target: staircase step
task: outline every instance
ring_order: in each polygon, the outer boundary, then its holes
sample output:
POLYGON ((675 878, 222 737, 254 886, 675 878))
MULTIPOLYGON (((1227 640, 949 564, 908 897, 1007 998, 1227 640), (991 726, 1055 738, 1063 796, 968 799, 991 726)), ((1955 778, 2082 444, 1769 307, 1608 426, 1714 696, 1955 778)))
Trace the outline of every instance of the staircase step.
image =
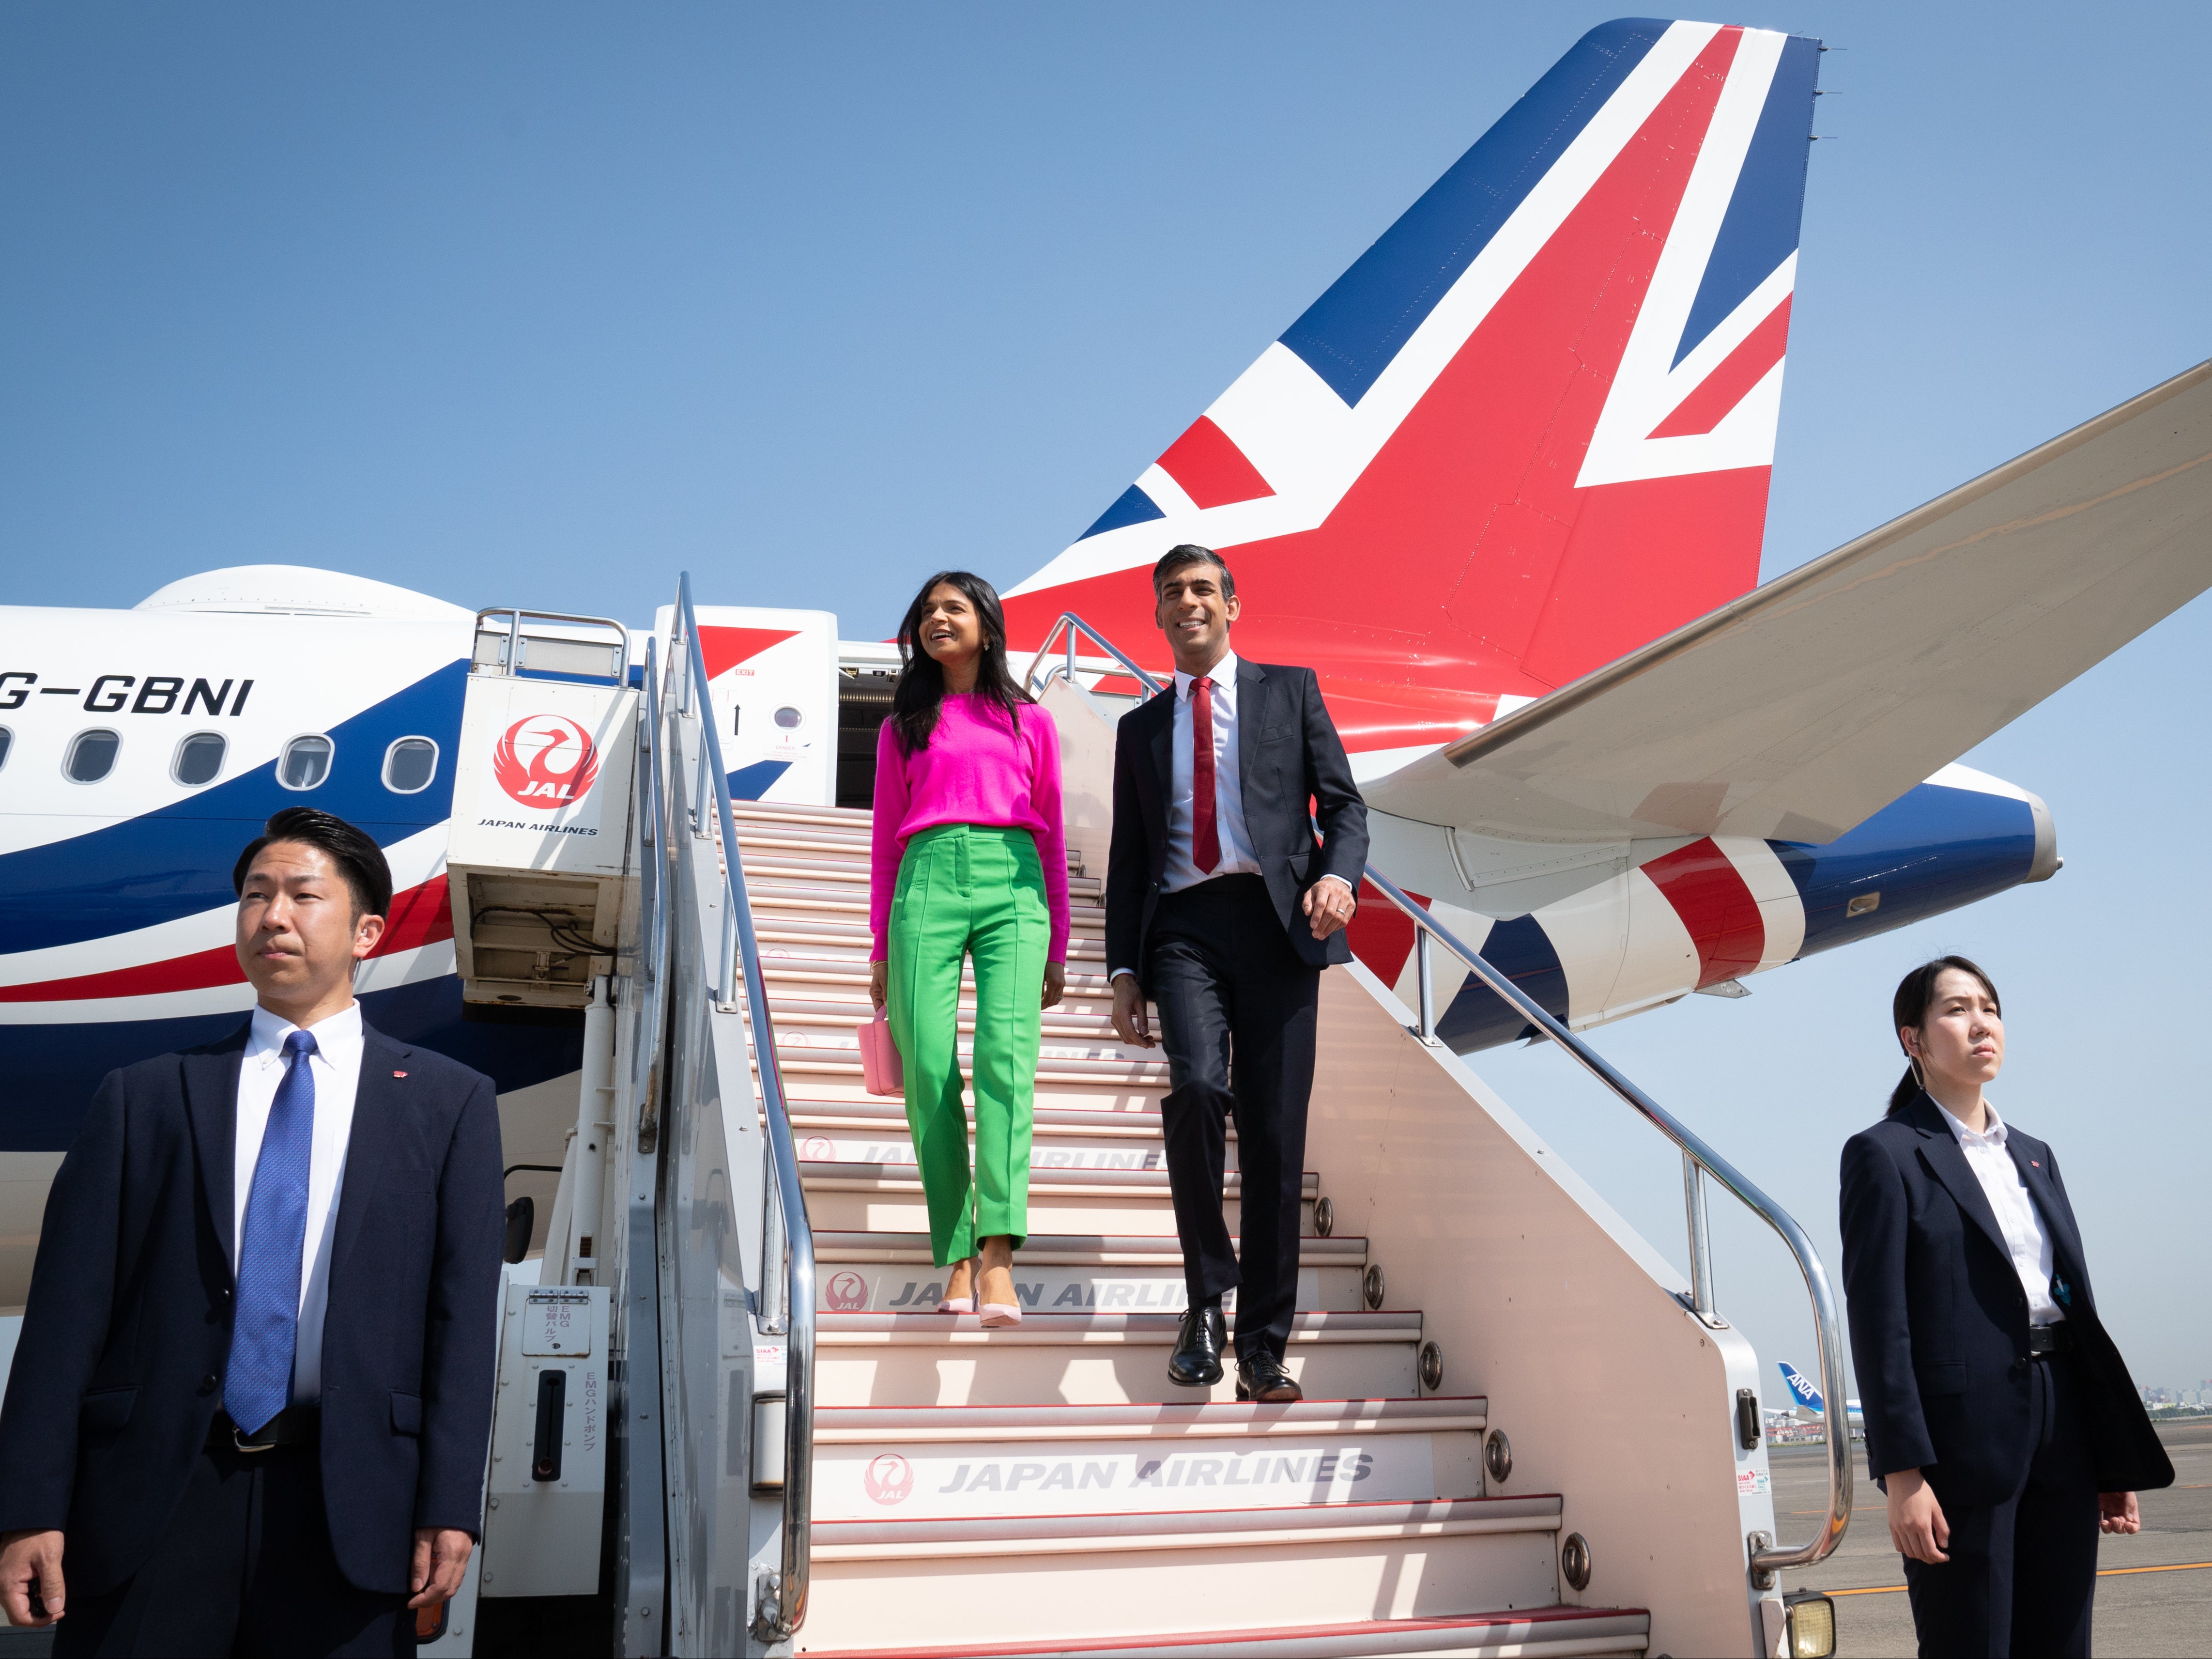
POLYGON ((732 815, 738 823, 805 824, 857 832, 865 838, 869 833, 874 818, 872 808, 801 805, 752 801, 732 803, 732 815))
POLYGON ((1003 1440, 1080 1442, 1139 1436, 1172 1440, 1266 1439, 1282 1436, 1368 1432, 1480 1430, 1486 1427, 1486 1400, 1480 1396, 1431 1396, 1419 1399, 1376 1398, 1307 1400, 1280 1405, 1159 1403, 1083 1406, 1060 1405, 988 1407, 840 1407, 817 1417, 817 1443, 992 1444, 1003 1440))
MULTIPOLYGON (((1073 1310, 1179 1314, 1187 1305, 1186 1284, 1179 1257, 1151 1267, 1093 1267, 1036 1265, 1026 1249, 1016 1259, 1013 1270, 1019 1303, 1028 1311, 1073 1310)), ((842 1312, 930 1313, 943 1295, 944 1272, 927 1263, 926 1253, 920 1265, 869 1263, 833 1267, 825 1264, 817 1278, 818 1308, 842 1312)), ((1339 1265, 1300 1266, 1296 1304, 1301 1311, 1362 1311, 1364 1259, 1339 1265)), ((1224 1299, 1224 1308, 1233 1314, 1236 1300, 1233 1290, 1224 1299)))
MULTIPOLYGON (((842 869, 817 860, 755 869, 748 865, 746 875, 748 900, 757 916, 778 914, 867 917, 870 912, 869 875, 865 867, 842 869)), ((1103 886, 1093 878, 1070 877, 1071 925, 1098 931, 1103 928, 1103 886)))
MULTIPOLYGON (((864 927, 840 927, 833 923, 796 923, 793 920, 764 920, 754 928, 754 938, 759 938, 765 956, 769 947, 805 947, 807 955, 867 965, 868 949, 874 949, 874 936, 864 927)), ((1106 944, 1079 932, 1068 939, 1068 974, 1083 968, 1103 976, 1106 972, 1106 944)), ((967 985, 973 985, 973 978, 963 978, 967 985)))
MULTIPOLYGON (((1033 1169, 1028 1195, 1030 1219, 1039 1231, 1175 1234, 1168 1174, 1164 1169, 1033 1169)), ((811 1221, 830 1230, 912 1232, 929 1224, 920 1172, 911 1166, 801 1162, 800 1173, 811 1221)), ((1231 1171, 1224 1181, 1224 1215, 1232 1234, 1241 1226, 1241 1175, 1231 1171)), ((1311 1234, 1319 1177, 1307 1171, 1300 1208, 1300 1234, 1311 1234)))
MULTIPOLYGON (((1169 1067, 1164 1060, 1156 1062, 1128 1059, 1117 1055, 1100 1057, 1048 1052, 1040 1059, 1035 1076, 1037 1084, 1091 1085, 1165 1091, 1170 1086, 1169 1067)), ((777 1029, 777 1063, 786 1075, 819 1077, 843 1076, 860 1080, 863 1077, 856 1037, 837 1033, 788 1034, 777 1029)), ((971 1050, 963 1043, 959 1049, 964 1075, 970 1070, 971 1050)))
MULTIPOLYGON (((833 1032, 849 1038, 860 1025, 873 1018, 874 1005, 865 998, 851 1000, 825 996, 789 997, 770 995, 769 1010, 778 1032, 833 1032)), ((1041 1015, 1042 1040, 1048 1052, 1075 1047, 1105 1051, 1133 1059, 1143 1051, 1131 1051, 1120 1042, 1110 1021, 1110 1002, 1097 1012, 1064 1011, 1060 1005, 1041 1015)), ((963 1037, 972 1038, 977 1026, 972 1000, 961 1011, 956 1026, 963 1037)))
MULTIPOLYGON (((1154 1083, 1164 1089, 1170 1081, 1167 1062, 1128 1051, 1117 1043, 1045 1036, 1036 1074, 1038 1079, 1154 1083)), ((847 1063, 857 1069, 860 1065, 856 1023, 842 1020, 815 1024, 775 1020, 780 1063, 847 1063)), ((956 1046, 963 1074, 972 1072, 973 1041, 962 1040, 956 1046)))
MULTIPOLYGON (((827 957, 805 955, 785 948, 763 948, 762 958, 763 973, 774 990, 772 996, 830 994, 842 988, 849 993, 840 1000, 857 1001, 866 996, 869 977, 866 960, 847 955, 827 957)), ((1084 1003, 1099 1003, 1103 1011, 1110 1013, 1113 991, 1104 966, 1073 963, 1068 964, 1064 1009, 1084 1003)), ((972 1015, 975 1004, 975 984, 972 966, 963 968, 961 1008, 972 1015)))
MULTIPOLYGON (((848 960, 848 953, 855 953, 864 963, 872 945, 872 932, 866 924, 805 921, 793 918, 769 918, 757 923, 757 936, 763 946, 807 946, 808 954, 848 960)), ((1072 936, 1066 951, 1072 973, 1077 964, 1091 964, 1094 971, 1104 971, 1105 955, 1103 942, 1079 928, 1072 936)))
MULTIPOLYGON (((1058 1077, 1039 1079, 1034 1090, 1034 1109, 1086 1112, 1158 1111, 1166 1088, 1085 1078, 1058 1077)), ((784 1070, 787 1089, 823 1101, 900 1103, 900 1097, 868 1095, 859 1068, 830 1060, 815 1060, 784 1070)), ((971 1113, 974 1107, 973 1088, 963 1088, 963 1100, 971 1113)))
MULTIPOLYGON (((1643 1654, 1649 1646, 1650 1614, 1645 1610, 1558 1607, 1517 1612, 1428 1619, 1368 1619, 1297 1626, 1268 1626, 1214 1632, 1160 1633, 1118 1639, 929 1647, 929 1659, 1130 1659, 1139 1653, 1148 1659, 1516 1659, 1519 1656, 1643 1654)), ((824 1650, 801 1643, 799 1650, 823 1659, 866 1653, 877 1659, 922 1659, 923 1649, 824 1650)))
POLYGON ((1554 1542, 1562 1506, 1555 1494, 1425 1503, 1360 1503, 1121 1515, 819 1522, 813 1529, 814 1589, 799 1645, 805 1651, 944 1651, 979 1634, 979 1608, 987 1608, 994 1652, 1165 1635, 1187 1641, 1212 1625, 1225 1632, 1247 1628, 1255 1607, 1291 1627, 1423 1619, 1557 1607, 1554 1542))
MULTIPOLYGON (((1079 1108, 1039 1107, 1034 1111, 1033 1135, 1058 1138, 1066 1145, 1093 1143, 1128 1146, 1160 1141, 1164 1131, 1160 1112, 1139 1107, 1100 1106, 1079 1108)), ((804 1125, 822 1130, 861 1130, 890 1134, 907 1129, 904 1104, 899 1098, 869 1096, 855 1101, 829 1096, 790 1098, 787 1105, 794 1127, 804 1125)), ((1224 1127, 1228 1140, 1233 1144, 1237 1132, 1232 1118, 1224 1127)))
MULTIPOLYGON (((1043 1193, 1075 1197, 1138 1197, 1164 1203, 1170 1196, 1170 1176, 1166 1168, 1042 1168, 1033 1166, 1030 1186, 1032 1197, 1043 1193)), ((871 1192, 920 1192, 923 1187, 918 1169, 912 1163, 812 1162, 801 1159, 801 1179, 807 1190, 871 1192)), ((1309 1170, 1302 1175, 1303 1199, 1309 1203, 1318 1195, 1319 1176, 1309 1170)), ((1224 1198, 1234 1199, 1241 1191, 1241 1172, 1230 1170, 1224 1178, 1224 1198)))
MULTIPOLYGON (((1032 1125, 1031 1170, 1166 1170, 1164 1146, 1158 1132, 1041 1122, 1032 1125)), ((810 1162, 869 1163, 914 1168, 918 1161, 902 1110, 895 1120, 854 1124, 838 1121, 834 1114, 794 1111, 790 1115, 800 1158, 810 1162)), ((1147 1113, 1085 1113, 1056 1110, 1054 1117, 1158 1119, 1147 1113)), ((1236 1142, 1226 1146, 1230 1168, 1235 1169, 1236 1142)))
MULTIPOLYGON (((1182 1253, 1172 1235, 1032 1233, 1013 1259, 1016 1274, 1042 1266, 1111 1268, 1182 1267, 1182 1253)), ((933 1259, 927 1231, 893 1231, 817 1229, 813 1233, 817 1263, 876 1263, 929 1266, 933 1259)), ((1299 1244, 1300 1267, 1365 1266, 1366 1240, 1355 1235, 1324 1238, 1304 1236, 1299 1244)))
MULTIPOLYGON (((1480 1413, 1393 1418, 1392 1405, 1425 1409, 1436 1401, 1378 1402, 1363 1415, 1339 1410, 1335 1421, 1194 1442, 1173 1431, 1135 1424, 1115 1433, 1076 1439, 974 1435, 959 1439, 909 1437, 896 1425, 848 1428, 836 1439, 820 1437, 823 1421, 836 1424, 845 1413, 826 1410, 817 1420, 813 1510, 817 1523, 896 1516, 902 1520, 992 1515, 1063 1516, 1076 1509, 1091 1516, 1218 1509, 1225 1502, 1257 1510, 1358 1501, 1420 1501, 1480 1495, 1480 1413)), ((1238 1409, 1209 1406, 1117 1408, 1185 1414, 1238 1409)), ((959 1408, 921 1412, 865 1412, 877 1418, 975 1415, 959 1408)), ((1083 1407, 1084 1415, 1116 1408, 1083 1407)))
MULTIPOLYGON (((757 912, 780 905, 858 906, 864 915, 868 911, 872 872, 866 860, 846 860, 781 854, 757 861, 748 854, 745 874, 749 900, 757 912)), ((1097 878, 1071 874, 1067 878, 1072 918, 1103 925, 1103 882, 1097 878)))
MULTIPOLYGON (((1047 1312, 1029 1312, 1017 1328, 984 1330, 973 1315, 823 1313, 817 1314, 817 1402, 823 1406, 870 1405, 1005 1406, 1059 1402, 1073 1405, 1234 1400, 1233 1367, 1207 1395, 1170 1383, 1164 1367, 1181 1321, 1171 1314, 1047 1312)), ((1292 1376, 1317 1400, 1417 1396, 1416 1361, 1422 1327, 1419 1313, 1382 1311, 1297 1314, 1284 1362, 1292 1376)))

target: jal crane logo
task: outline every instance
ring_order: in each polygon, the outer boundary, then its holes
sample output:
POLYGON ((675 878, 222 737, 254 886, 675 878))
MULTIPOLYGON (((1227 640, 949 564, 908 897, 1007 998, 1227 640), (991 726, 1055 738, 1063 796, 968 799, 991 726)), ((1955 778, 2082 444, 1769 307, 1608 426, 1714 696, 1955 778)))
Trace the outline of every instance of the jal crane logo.
POLYGON ((514 723, 494 749, 494 774, 503 790, 520 805, 550 812, 579 802, 588 794, 600 766, 596 745, 589 734, 578 723, 561 716, 539 714, 514 723))
POLYGON ((886 1453, 875 1457, 866 1468, 863 1479, 867 1495, 878 1504, 893 1505, 902 1502, 912 1492, 915 1477, 913 1467, 902 1455, 886 1453))
POLYGON ((845 1271, 835 1275, 829 1282, 826 1291, 826 1299, 832 1311, 858 1311, 865 1309, 869 1296, 866 1280, 855 1272, 845 1271))

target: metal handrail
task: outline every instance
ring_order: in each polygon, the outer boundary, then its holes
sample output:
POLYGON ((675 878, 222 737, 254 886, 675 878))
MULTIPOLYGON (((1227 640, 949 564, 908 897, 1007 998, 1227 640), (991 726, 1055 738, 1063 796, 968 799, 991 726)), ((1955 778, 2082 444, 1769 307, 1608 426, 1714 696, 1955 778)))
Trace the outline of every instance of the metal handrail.
MULTIPOLYGON (((1711 1261, 1701 1174, 1709 1174, 1777 1232, 1797 1259, 1813 1305, 1824 1394, 1830 1401, 1844 1399, 1842 1327, 1825 1269, 1802 1228, 1781 1207, 1696 1134, 1638 1088, 1480 954, 1459 939, 1370 864, 1364 869, 1365 880, 1415 924, 1422 1005, 1415 1034, 1429 1043, 1436 1041, 1428 944, 1432 938, 1456 956, 1481 980, 1677 1146, 1685 1158, 1686 1194, 1692 1257, 1692 1309, 1708 1322, 1717 1322, 1712 1311, 1711 1261)), ((1848 1426, 1839 1434, 1832 1420, 1828 1437, 1829 1502, 1826 1523, 1812 1541, 1796 1547, 1753 1546, 1750 1565, 1766 1588, 1778 1570, 1814 1564, 1839 1545, 1850 1517, 1852 1497, 1848 1426)))
MULTIPOLYGON (((740 971, 773 1165, 775 1207, 781 1218, 786 1262, 781 1316, 763 1320, 765 1331, 786 1335, 785 1467, 781 1571, 775 1581, 762 1581, 753 1620, 753 1633, 765 1644, 787 1640, 804 1622, 811 1571, 811 1499, 816 1263, 754 924, 743 875, 727 777, 708 700, 708 680, 688 572, 680 576, 674 625, 682 636, 685 669, 681 714, 701 717, 701 788, 693 797, 703 806, 711 790, 724 858, 724 923, 716 1001, 726 1008, 732 1003, 740 971)), ((767 1303, 772 1274, 763 1252, 763 1301, 767 1303)), ((702 813, 695 821, 695 833, 703 839, 712 833, 702 813)))
MULTIPOLYGON (((641 750, 648 767, 648 814, 641 831, 643 843, 659 862, 656 871, 656 895, 665 891, 668 876, 667 817, 661 761, 661 720, 665 700, 660 682, 657 639, 649 636, 645 643, 643 698, 646 705, 643 728, 647 735, 641 750)), ((648 983, 658 984, 665 938, 667 905, 656 901, 650 911, 644 973, 648 983)))
MULTIPOLYGON (((1844 1399, 1842 1327, 1826 1271, 1804 1230, 1783 1208, 1475 950, 1464 943, 1370 863, 1364 867, 1364 880, 1415 924, 1419 1009, 1414 1033, 1425 1044, 1437 1046, 1431 941, 1439 942, 1488 986, 1677 1146, 1684 1158, 1686 1208, 1692 1260, 1691 1308, 1703 1321, 1717 1325, 1703 1175, 1710 1174, 1778 1233, 1797 1259, 1813 1306, 1823 1392, 1829 1402, 1844 1399)), ((1778 1571, 1817 1564, 1837 1548, 1849 1523, 1853 1496, 1848 1424, 1835 1423, 1831 1406, 1827 1439, 1829 1493, 1826 1522, 1812 1541, 1784 1548, 1759 1532, 1747 1540, 1751 1571, 1760 1589, 1771 1588, 1778 1571)), ((1064 613, 1049 631, 1025 678, 1038 688, 1064 669, 1058 664, 1039 680, 1036 669, 1064 631, 1071 684, 1078 632, 1102 648, 1155 695, 1165 687, 1073 613, 1064 613)))
POLYGON ((476 614, 476 631, 482 634, 486 618, 506 618, 508 626, 508 643, 506 668, 510 676, 521 672, 520 655, 521 625, 525 619, 571 625, 605 626, 615 633, 620 666, 613 679, 616 684, 626 683, 629 676, 629 632, 627 625, 615 619, 575 613, 567 613, 509 607, 481 608, 476 614))
POLYGON ((1024 673, 1024 684, 1034 692, 1041 692, 1054 676, 1064 675, 1073 686, 1079 667, 1077 637, 1087 638, 1143 685, 1148 695, 1158 694, 1165 686, 1074 613, 1063 613, 1048 632, 1043 642, 1024 673), (1065 635, 1066 660, 1039 675, 1038 668, 1051 651, 1054 641, 1065 635))

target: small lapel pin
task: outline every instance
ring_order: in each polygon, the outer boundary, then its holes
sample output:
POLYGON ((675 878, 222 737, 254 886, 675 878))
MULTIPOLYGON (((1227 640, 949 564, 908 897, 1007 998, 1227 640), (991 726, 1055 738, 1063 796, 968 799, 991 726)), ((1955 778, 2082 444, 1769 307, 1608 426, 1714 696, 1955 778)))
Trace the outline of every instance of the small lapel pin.
POLYGON ((2039 1161, 2031 1160, 2031 1166, 2040 1168, 2039 1161))
POLYGON ((406 1070, 395 1070, 392 1074, 395 1078, 404 1079, 409 1074, 406 1070))

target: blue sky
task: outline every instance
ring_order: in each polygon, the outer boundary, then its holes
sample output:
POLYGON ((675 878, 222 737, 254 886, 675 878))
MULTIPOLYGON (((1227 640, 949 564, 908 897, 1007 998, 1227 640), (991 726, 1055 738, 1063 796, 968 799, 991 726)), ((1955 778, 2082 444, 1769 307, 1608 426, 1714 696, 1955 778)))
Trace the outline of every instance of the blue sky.
MULTIPOLYGON (((1061 547, 1605 9, 1579 6, 599 7, 486 4, 461 8, 10 6, 0 27, 0 601, 120 607, 193 570, 268 560, 352 570, 471 606, 515 602, 647 619, 688 566, 709 600, 836 607, 848 636, 880 637, 921 571, 960 563, 1011 584, 1061 547)), ((1809 3, 1728 16, 1828 40, 1810 178, 1765 571, 1788 569, 2202 358, 2209 258, 2200 88, 2212 10, 1809 3)), ((2197 604, 1967 756, 2051 802, 2069 866, 2056 881, 1759 979, 1747 1002, 1701 999, 1606 1030, 1601 1044, 1802 1217, 1834 1268, 1834 1156, 1894 1080, 1887 997, 1902 969, 1936 950, 1965 949, 1996 973, 2013 1023, 2004 1108, 2056 1144, 2089 1238, 2100 1296, 2142 1381, 2181 1385, 2212 1376, 2212 1272, 2203 1221, 2212 1141, 2192 1040, 2208 991, 2201 729, 2211 630, 2197 604)), ((1543 1052, 1478 1064, 1660 1247, 1680 1256, 1679 1177, 1662 1143, 1543 1052)), ((1813 1357, 1787 1259, 1717 1205, 1722 1304, 1771 1359, 1813 1357)))

